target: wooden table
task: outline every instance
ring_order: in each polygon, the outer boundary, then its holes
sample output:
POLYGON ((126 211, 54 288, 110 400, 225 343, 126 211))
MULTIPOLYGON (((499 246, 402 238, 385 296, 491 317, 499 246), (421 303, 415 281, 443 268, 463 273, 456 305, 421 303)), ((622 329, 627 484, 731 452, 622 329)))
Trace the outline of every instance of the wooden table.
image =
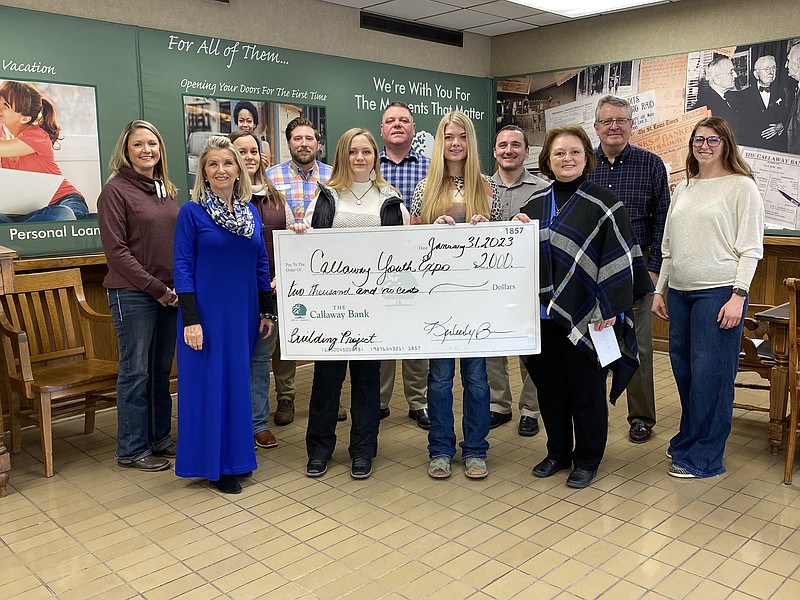
POLYGON ((755 319, 767 323, 769 327, 769 337, 776 360, 776 365, 772 369, 770 377, 770 421, 768 425, 768 434, 770 450, 773 455, 777 454, 788 426, 787 411, 788 390, 789 314, 789 305, 786 303, 755 314, 755 319))

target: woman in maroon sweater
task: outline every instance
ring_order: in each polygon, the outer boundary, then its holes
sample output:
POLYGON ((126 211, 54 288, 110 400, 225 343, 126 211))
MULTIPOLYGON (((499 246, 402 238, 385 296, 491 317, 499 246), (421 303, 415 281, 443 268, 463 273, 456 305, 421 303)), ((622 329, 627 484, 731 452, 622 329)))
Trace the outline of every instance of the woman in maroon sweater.
MULTIPOLYGON (((257 137, 250 131, 238 131, 230 134, 229 138, 240 153, 251 182, 253 195, 250 201, 259 212, 264 228, 264 239, 271 272, 274 276, 276 272, 272 231, 285 229, 294 222, 294 217, 282 194, 276 190, 265 174, 257 137)), ((259 337, 251 357, 250 382, 254 442, 258 447, 273 448, 279 444, 269 428, 268 419, 270 411, 269 402, 269 384, 270 358, 279 333, 276 325, 271 335, 264 339, 259 337)), ((277 317, 274 318, 277 326, 277 317)))
POLYGON ((118 446, 115 454, 120 466, 148 471, 164 470, 172 466, 168 459, 176 455, 176 445, 170 437, 172 406, 169 381, 176 339, 177 296, 173 288, 173 238, 178 211, 177 190, 168 177, 167 160, 161 135, 153 125, 143 120, 135 120, 124 127, 109 164, 112 173, 98 198, 98 221, 108 269, 104 282, 117 333, 120 358, 117 388, 118 446))

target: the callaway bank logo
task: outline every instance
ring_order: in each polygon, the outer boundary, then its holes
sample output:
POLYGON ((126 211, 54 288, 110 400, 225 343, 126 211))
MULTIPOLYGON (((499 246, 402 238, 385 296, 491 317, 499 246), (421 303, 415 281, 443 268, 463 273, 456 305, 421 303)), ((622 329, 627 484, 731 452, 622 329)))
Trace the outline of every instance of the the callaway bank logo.
POLYGON ((350 309, 339 308, 333 309, 323 309, 317 310, 313 309, 309 311, 305 305, 300 302, 292 306, 292 314, 295 320, 318 319, 336 319, 340 320, 349 319, 360 319, 369 318, 369 311, 365 309, 358 311, 350 309))

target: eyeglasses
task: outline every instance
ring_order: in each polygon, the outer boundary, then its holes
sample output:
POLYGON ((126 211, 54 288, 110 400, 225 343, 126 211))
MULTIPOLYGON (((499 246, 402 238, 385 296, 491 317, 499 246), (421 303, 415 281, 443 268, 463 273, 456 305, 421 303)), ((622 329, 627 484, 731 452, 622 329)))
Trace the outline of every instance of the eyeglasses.
MULTIPOLYGON (((556 158, 554 159, 562 160, 566 158, 568 154, 566 151, 560 150, 556 150, 550 154, 551 158, 556 158)), ((574 159, 585 154, 584 150, 573 150, 568 153, 574 159)))
POLYGON ((622 127, 629 125, 633 120, 629 118, 613 118, 611 119, 607 119, 599 120, 598 123, 605 127, 608 127, 612 125, 616 125, 622 127))
POLYGON ((692 145, 698 148, 702 147, 704 143, 707 143, 709 147, 715 147, 719 146, 723 138, 719 136, 710 136, 706 137, 702 136, 694 136, 692 139, 692 145))
POLYGON ((777 71, 777 67, 775 66, 771 66, 769 67, 761 67, 756 70, 759 70, 769 72, 775 72, 777 71))

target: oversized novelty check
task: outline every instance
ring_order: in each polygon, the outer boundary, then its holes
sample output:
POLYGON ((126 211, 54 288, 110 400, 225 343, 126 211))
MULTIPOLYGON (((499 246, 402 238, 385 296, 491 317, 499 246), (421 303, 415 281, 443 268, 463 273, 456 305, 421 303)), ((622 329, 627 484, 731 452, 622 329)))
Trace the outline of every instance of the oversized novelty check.
POLYGON ((531 354, 539 352, 538 247, 538 224, 503 223, 496 223, 312 230, 302 235, 284 231, 274 232, 281 353, 287 359, 332 360, 467 357, 531 354))

